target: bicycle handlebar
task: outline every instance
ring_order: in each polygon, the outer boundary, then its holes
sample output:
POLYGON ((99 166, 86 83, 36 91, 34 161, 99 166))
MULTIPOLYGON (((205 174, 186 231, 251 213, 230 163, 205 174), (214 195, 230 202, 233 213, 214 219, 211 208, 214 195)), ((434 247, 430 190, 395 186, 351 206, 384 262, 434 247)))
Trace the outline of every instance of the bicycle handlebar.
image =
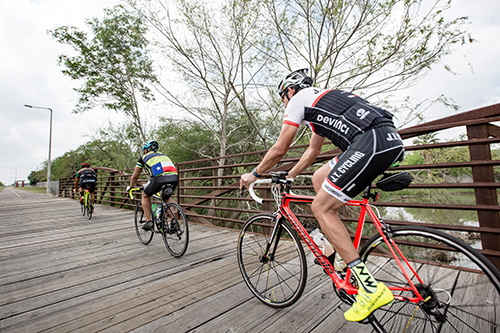
POLYGON ((128 192, 129 192, 129 195, 131 199, 135 199, 133 193, 134 191, 138 191, 144 189, 140 187, 133 187, 135 188, 130 188, 128 192))
POLYGON ((268 178, 270 179, 259 179, 254 182, 250 184, 248 189, 249 193, 252 198, 252 199, 261 204, 263 203, 263 199, 259 197, 258 197, 253 188, 255 184, 272 183, 272 179, 268 178))

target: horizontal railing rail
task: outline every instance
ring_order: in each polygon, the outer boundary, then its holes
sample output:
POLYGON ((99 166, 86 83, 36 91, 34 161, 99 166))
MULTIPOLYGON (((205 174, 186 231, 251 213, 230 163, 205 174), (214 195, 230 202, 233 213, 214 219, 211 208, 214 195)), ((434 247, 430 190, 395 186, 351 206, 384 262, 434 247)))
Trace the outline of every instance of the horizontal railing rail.
MULTIPOLYGON (((465 161, 448 160, 437 163, 427 162, 410 165, 404 164, 389 171, 407 170, 416 178, 407 190, 391 193, 381 193, 381 198, 375 205, 381 209, 388 222, 394 225, 406 225, 417 224, 445 230, 479 248, 496 266, 500 268, 500 243, 498 239, 500 232, 500 208, 498 200, 500 160, 492 158, 492 152, 500 141, 500 131, 494 123, 500 121, 500 103, 401 130, 400 135, 407 141, 418 136, 452 128, 463 131, 467 138, 458 141, 429 143, 420 145, 407 143, 405 148, 408 154, 419 152, 444 152, 465 146, 468 157, 465 161)), ((266 152, 265 150, 177 163, 179 174, 179 183, 176 199, 185 210, 191 221, 238 229, 247 218, 257 212, 273 212, 276 206, 267 186, 261 186, 261 195, 264 199, 262 206, 255 203, 247 195, 239 196, 239 178, 241 173, 246 172, 258 164, 266 152)), ((129 184, 132 170, 121 171, 107 168, 98 168, 97 202, 131 209, 135 204, 126 196, 125 187, 129 184)), ((305 180, 298 181, 294 189, 313 196, 314 191, 309 178, 319 166, 341 152, 327 141, 324 150, 303 174, 305 180)), ((290 170, 300 158, 307 145, 293 146, 284 158, 272 170, 290 170)), ((309 207, 298 207, 297 216, 305 221, 305 225, 315 225, 314 217, 309 207)), ((71 196, 67 189, 75 184, 73 179, 60 182, 60 196, 71 196)), ((346 209, 341 217, 346 224, 355 223, 355 213, 346 209)), ((143 175, 142 182, 146 180, 143 175)))

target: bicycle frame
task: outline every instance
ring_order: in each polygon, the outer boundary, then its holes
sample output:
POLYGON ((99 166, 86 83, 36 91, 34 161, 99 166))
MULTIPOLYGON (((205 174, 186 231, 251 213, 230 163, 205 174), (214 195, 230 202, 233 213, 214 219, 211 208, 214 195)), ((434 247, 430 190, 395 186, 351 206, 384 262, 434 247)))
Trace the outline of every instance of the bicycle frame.
MULTIPOLYGON (((351 200, 346 203, 347 206, 361 207, 357 228, 353 244, 358 251, 361 243, 361 238, 367 214, 370 217, 375 227, 387 245, 401 270, 409 283, 409 287, 403 288, 391 286, 386 286, 392 291, 413 291, 415 297, 403 297, 394 293, 394 299, 418 303, 425 301, 410 278, 401 261, 402 260, 420 283, 423 283, 415 270, 400 250, 392 239, 387 237, 390 231, 382 222, 369 204, 369 188, 362 200, 351 200)), ((315 196, 306 196, 291 194, 288 189, 281 193, 283 195, 279 209, 276 213, 276 219, 284 218, 288 220, 304 241, 335 284, 338 290, 344 289, 348 295, 358 294, 358 290, 349 282, 351 273, 349 268, 344 279, 335 270, 333 266, 322 253, 309 234, 290 208, 290 203, 310 203, 314 200, 315 196)), ((275 229, 269 243, 274 237, 276 231, 275 229)), ((280 224, 276 223, 275 227, 280 224)), ((280 186, 285 186, 281 183, 280 186)))
POLYGON ((88 189, 84 189, 84 205, 86 208, 89 204, 90 193, 88 189))

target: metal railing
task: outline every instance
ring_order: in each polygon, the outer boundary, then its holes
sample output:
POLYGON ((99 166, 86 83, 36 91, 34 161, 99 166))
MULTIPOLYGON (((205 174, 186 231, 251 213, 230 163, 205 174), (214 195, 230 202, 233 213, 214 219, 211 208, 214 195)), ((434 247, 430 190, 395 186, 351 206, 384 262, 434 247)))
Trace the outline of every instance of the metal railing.
MULTIPOLYGON (((449 232, 479 248, 500 269, 500 207, 498 203, 498 191, 500 184, 495 178, 500 161, 492 158, 491 147, 500 142, 500 129, 492 123, 500 121, 500 103, 398 131, 405 140, 451 128, 463 129, 468 138, 460 141, 435 143, 422 145, 409 145, 405 147, 408 153, 418 151, 442 153, 463 147, 470 157, 466 160, 401 165, 397 170, 406 170, 414 175, 415 180, 408 189, 388 194, 384 193, 375 205, 387 211, 400 210, 401 216, 392 214, 385 220, 393 225, 422 224, 449 232), (449 211, 458 214, 457 221, 464 218, 460 215, 472 215, 472 222, 460 223, 446 222, 438 215, 449 216, 449 211), (450 170, 465 170, 471 176, 466 180, 450 177, 450 170), (432 222, 419 219, 420 213, 405 214, 409 209, 437 217, 432 222)), ((177 163, 180 179, 176 198, 192 221, 231 228, 239 228, 249 216, 259 211, 274 211, 274 202, 266 187, 260 192, 265 199, 262 206, 256 204, 248 197, 239 195, 239 178, 242 173, 247 172, 259 163, 266 150, 228 156, 177 163)), ((131 208, 135 205, 126 195, 125 188, 129 183, 132 170, 121 171, 105 168, 97 168, 98 172, 97 202, 115 206, 131 208)), ((273 170, 290 170, 299 159, 307 145, 291 147, 290 151, 273 170)), ((317 168, 340 152, 329 143, 325 143, 323 152, 302 175, 311 176, 317 168)), ((307 207, 298 207, 297 215, 306 225, 315 221, 311 210, 307 207)), ((314 195, 312 184, 307 179, 293 188, 314 195)), ((67 188, 75 183, 73 178, 67 182, 60 181, 60 196, 71 196, 67 188)), ((348 225, 355 222, 355 214, 346 209, 340 218, 348 225)))

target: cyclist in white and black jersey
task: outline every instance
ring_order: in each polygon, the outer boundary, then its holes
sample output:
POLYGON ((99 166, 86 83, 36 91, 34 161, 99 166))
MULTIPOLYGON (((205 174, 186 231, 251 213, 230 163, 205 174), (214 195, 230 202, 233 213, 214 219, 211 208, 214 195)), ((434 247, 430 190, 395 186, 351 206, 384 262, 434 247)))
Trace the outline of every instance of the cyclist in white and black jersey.
POLYGON ((365 100, 353 94, 339 90, 325 90, 312 88, 312 79, 307 75, 307 68, 290 73, 279 83, 278 92, 285 103, 285 115, 280 134, 277 141, 252 172, 242 175, 240 181, 240 188, 246 187, 277 163, 287 153, 300 124, 306 124, 313 132, 309 145, 297 164, 289 171, 289 176, 294 178, 312 164, 321 151, 325 138, 344 151, 315 172, 313 176, 313 183, 316 195, 311 208, 324 233, 335 249, 348 265, 360 286, 356 302, 345 314, 346 319, 352 321, 361 321, 378 308, 392 301, 393 295, 384 284, 375 280, 365 267, 352 243, 348 232, 338 215, 338 210, 349 200, 363 191, 374 179, 385 171, 394 163, 404 158, 404 149, 402 141, 392 121, 392 114, 370 104, 365 100))

